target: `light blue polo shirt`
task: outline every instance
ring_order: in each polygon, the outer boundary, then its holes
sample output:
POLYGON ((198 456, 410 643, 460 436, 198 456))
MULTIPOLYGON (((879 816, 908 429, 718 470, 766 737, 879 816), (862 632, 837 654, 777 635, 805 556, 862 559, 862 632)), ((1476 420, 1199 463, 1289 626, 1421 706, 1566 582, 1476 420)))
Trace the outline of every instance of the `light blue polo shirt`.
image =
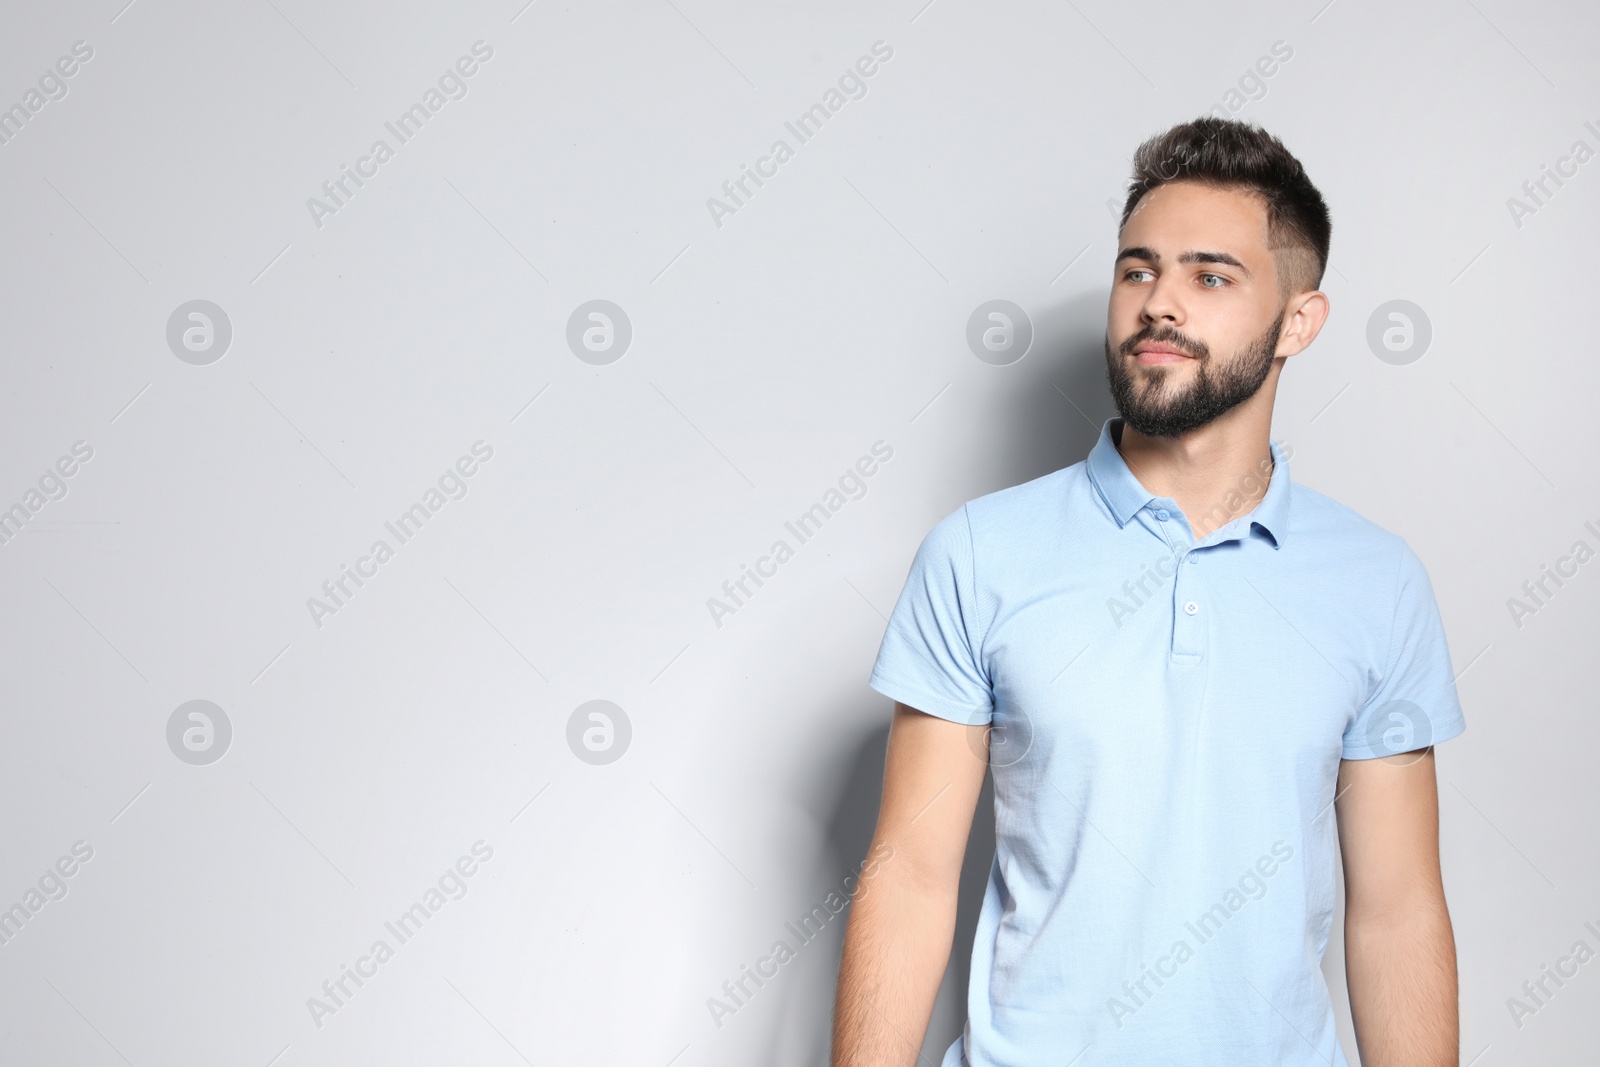
POLYGON ((943 1067, 1136 1065, 1346 1067, 1320 965, 1330 931, 1337 869, 1334 799, 1338 763, 1424 748, 1465 729, 1443 629, 1427 573, 1406 542, 1318 492, 1290 483, 1287 451, 1275 440, 1268 489, 1256 509, 1197 541, 1176 502, 1145 490, 1114 446, 1123 420, 1113 416, 1085 461, 969 502, 940 521, 921 542, 869 679, 876 691, 925 713, 967 724, 990 723, 997 847, 973 945, 966 1031, 946 1052, 943 1067))

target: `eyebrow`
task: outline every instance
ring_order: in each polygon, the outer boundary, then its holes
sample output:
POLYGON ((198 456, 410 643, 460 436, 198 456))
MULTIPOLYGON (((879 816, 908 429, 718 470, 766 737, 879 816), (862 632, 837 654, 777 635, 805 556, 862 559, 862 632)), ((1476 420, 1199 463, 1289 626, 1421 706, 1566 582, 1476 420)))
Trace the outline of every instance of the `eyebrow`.
MULTIPOLYGON (((1209 263, 1229 265, 1246 275, 1251 275, 1249 269, 1235 257, 1225 252, 1189 250, 1178 256, 1178 263, 1204 264, 1209 263)), ((1117 256, 1115 262, 1130 258, 1140 259, 1159 264, 1161 259, 1160 255, 1150 248, 1143 246, 1134 246, 1123 249, 1117 256)))

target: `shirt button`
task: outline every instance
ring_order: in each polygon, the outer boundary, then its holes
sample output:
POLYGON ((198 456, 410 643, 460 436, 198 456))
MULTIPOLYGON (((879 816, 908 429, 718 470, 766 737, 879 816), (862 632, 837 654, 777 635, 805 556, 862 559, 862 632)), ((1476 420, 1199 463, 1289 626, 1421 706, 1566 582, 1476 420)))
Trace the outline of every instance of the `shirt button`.
POLYGON ((1196 614, 1199 610, 1199 605, 1193 601, 1189 601, 1184 606, 1184 611, 1191 616, 1196 614))
POLYGON ((1191 552, 1187 558, 1187 562, 1191 564, 1197 564, 1199 560, 1198 556, 1194 553, 1191 552))
POLYGON ((1170 517, 1169 512, 1165 509, 1158 509, 1156 512, 1156 517, 1161 521, 1167 521, 1170 517))

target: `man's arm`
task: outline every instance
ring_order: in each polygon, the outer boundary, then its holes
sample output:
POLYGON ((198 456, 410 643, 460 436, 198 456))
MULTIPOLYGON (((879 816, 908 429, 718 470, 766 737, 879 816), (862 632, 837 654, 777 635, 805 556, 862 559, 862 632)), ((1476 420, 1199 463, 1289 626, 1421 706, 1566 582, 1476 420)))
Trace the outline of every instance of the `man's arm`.
POLYGON ((1452 930, 1443 892, 1438 853, 1438 806, 1434 756, 1432 749, 1386 757, 1341 762, 1336 806, 1346 888, 1345 960, 1351 1008, 1363 1067, 1454 1067, 1459 1061, 1457 968, 1452 930))
POLYGON ((987 726, 964 726, 896 703, 888 741, 882 802, 871 854, 886 856, 858 885, 844 941, 834 1015, 832 1064, 836 1067, 907 1067, 915 1063, 951 952, 960 873, 969 832, 986 768, 987 726))

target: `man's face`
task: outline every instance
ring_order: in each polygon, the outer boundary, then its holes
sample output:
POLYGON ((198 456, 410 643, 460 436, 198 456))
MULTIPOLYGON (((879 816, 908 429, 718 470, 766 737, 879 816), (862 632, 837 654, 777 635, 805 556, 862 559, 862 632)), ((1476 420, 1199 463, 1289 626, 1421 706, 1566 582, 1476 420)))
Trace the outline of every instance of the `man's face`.
POLYGON ((1121 233, 1109 306, 1106 353, 1112 397, 1126 424, 1149 436, 1176 437, 1206 424, 1254 396, 1272 369, 1284 313, 1274 254, 1267 245, 1266 205, 1249 193, 1180 181, 1158 187, 1143 197, 1121 233))

